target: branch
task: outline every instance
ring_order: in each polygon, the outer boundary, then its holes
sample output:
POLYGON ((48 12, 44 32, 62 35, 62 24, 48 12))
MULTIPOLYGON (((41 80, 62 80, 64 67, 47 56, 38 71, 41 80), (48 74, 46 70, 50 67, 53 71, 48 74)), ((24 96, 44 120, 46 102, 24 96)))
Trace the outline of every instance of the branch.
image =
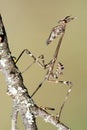
POLYGON ((11 52, 9 48, 8 43, 6 32, 3 24, 1 14, 0 17, 0 69, 1 69, 6 81, 7 89, 7 94, 11 97, 13 102, 12 105, 12 129, 10 130, 16 130, 17 126, 17 119, 18 113, 20 113, 24 125, 24 129, 27 130, 37 130, 36 120, 36 116, 40 116, 41 117, 46 121, 52 124, 57 127, 58 130, 69 130, 69 128, 61 122, 57 120, 57 118, 48 113, 47 112, 36 105, 33 100, 29 95, 28 91, 24 84, 22 75, 15 63, 11 54, 11 52))
POLYGON ((26 130, 37 130, 36 121, 36 119, 32 112, 30 108, 32 107, 30 106, 34 106, 34 102, 30 97, 28 94, 27 88, 25 86, 23 82, 23 79, 21 73, 18 69, 14 62, 14 61, 11 54, 10 50, 8 46, 8 43, 6 34, 4 26, 2 20, 1 15, 0 17, 0 59, 1 57, 0 62, 0 67, 5 77, 7 86, 7 94, 12 97, 13 103, 12 120, 12 130, 15 130, 16 128, 17 113, 19 112, 22 118, 25 129, 26 130))

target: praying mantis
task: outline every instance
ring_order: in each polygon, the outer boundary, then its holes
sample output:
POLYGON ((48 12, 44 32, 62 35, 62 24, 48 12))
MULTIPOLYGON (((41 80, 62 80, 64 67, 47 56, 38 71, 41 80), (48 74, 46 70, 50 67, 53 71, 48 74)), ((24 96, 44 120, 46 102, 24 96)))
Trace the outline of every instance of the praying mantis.
POLYGON ((54 67, 56 62, 58 58, 59 50, 62 42, 63 36, 64 38, 67 23, 70 22, 70 21, 75 19, 77 17, 66 16, 65 18, 58 21, 58 25, 53 28, 46 42, 47 46, 48 45, 56 38, 57 38, 58 35, 60 37, 55 51, 53 55, 53 58, 46 64, 45 65, 44 55, 40 55, 40 56, 36 58, 28 49, 24 49, 20 55, 19 56, 15 63, 17 63, 20 58, 24 53, 25 52, 26 54, 30 54, 28 55, 33 58, 34 61, 21 73, 23 73, 28 69, 35 63, 37 63, 41 68, 42 66, 42 68, 47 70, 45 75, 43 79, 36 89, 31 96, 31 99, 41 87, 46 80, 49 82, 59 83, 64 84, 68 86, 69 86, 69 88, 67 92, 64 100, 61 106, 59 113, 57 115, 58 120, 60 119, 61 113, 64 106, 66 102, 71 91, 72 83, 71 81, 64 81, 58 80, 59 77, 62 73, 62 71, 64 68, 63 64, 60 62, 57 63, 57 67, 55 73, 54 71, 54 67))

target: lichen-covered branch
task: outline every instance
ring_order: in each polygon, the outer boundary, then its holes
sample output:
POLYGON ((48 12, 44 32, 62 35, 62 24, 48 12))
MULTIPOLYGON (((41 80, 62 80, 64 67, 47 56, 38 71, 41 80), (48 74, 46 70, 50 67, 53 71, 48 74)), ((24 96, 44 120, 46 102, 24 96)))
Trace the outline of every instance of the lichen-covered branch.
POLYGON ((69 130, 69 128, 65 125, 59 121, 58 122, 57 118, 48 113, 44 110, 40 108, 36 105, 35 104, 33 100, 29 95, 28 91, 24 84, 22 75, 15 63, 11 54, 8 43, 7 38, 6 32, 3 24, 1 14, 0 16, 0 69, 1 69, 6 81, 7 89, 7 93, 12 99, 12 129, 10 130, 16 130, 17 126, 17 117, 18 113, 20 113, 24 125, 24 129, 27 130, 37 130, 36 120, 36 116, 40 116, 41 117, 46 121, 54 125, 59 130, 69 130))
POLYGON ((12 121, 12 130, 15 130, 16 128, 16 123, 15 125, 17 118, 17 113, 19 112, 21 115, 25 129, 26 130, 37 130, 36 121, 35 117, 30 108, 32 107, 30 106, 34 106, 34 104, 33 100, 29 97, 28 92, 24 84, 23 85, 23 80, 22 76, 14 62, 10 51, 8 45, 6 33, 4 27, 1 16, 0 17, 0 67, 5 77, 7 86, 7 94, 12 97, 13 103, 12 121))

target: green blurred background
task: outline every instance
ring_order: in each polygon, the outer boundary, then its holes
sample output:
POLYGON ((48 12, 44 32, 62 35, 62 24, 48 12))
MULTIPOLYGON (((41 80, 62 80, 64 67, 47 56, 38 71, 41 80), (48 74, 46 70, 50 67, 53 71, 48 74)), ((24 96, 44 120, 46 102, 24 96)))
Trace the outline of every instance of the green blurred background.
MULTIPOLYGON (((58 38, 55 41, 47 47, 45 43, 48 36, 50 32, 51 28, 57 25, 57 21, 64 17, 68 15, 77 16, 76 20, 70 22, 67 26, 66 33, 63 40, 60 51, 59 56, 59 61, 63 63, 65 68, 64 71, 64 75, 60 79, 66 80, 70 80, 74 83, 70 97, 65 106, 61 117, 61 121, 67 125, 73 130, 87 130, 87 100, 86 102, 87 96, 87 40, 87 36, 86 38, 87 30, 87 0, 30 0, 0 0, 0 12, 3 18, 3 20, 6 30, 8 36, 9 44, 12 54, 17 57, 23 49, 28 48, 34 55, 38 56, 41 54, 45 54, 46 61, 50 60, 53 54, 57 44, 58 38)), ((37 93, 33 98, 36 104, 42 106, 55 107, 56 111, 50 113, 52 113, 55 115, 59 109, 68 88, 68 87, 62 85, 45 82, 43 86, 37 93)), ((11 98, 6 95, 6 84, 2 72, 0 75, 0 119, 1 121, 0 126, 0 130, 11 130, 11 112, 12 108, 11 104, 11 98)), ((46 71, 39 68, 39 66, 35 64, 28 71, 23 74, 24 82, 28 89, 30 94, 31 94, 42 80, 46 72, 46 71)), ((28 65, 33 61, 28 55, 24 55, 17 65, 21 71, 28 65)), ((37 122, 39 130, 45 130, 43 129, 51 130, 55 130, 57 129, 53 126, 44 122, 44 121, 38 117, 37 122)), ((23 130, 23 126, 19 115, 18 124, 18 129, 23 130)))

